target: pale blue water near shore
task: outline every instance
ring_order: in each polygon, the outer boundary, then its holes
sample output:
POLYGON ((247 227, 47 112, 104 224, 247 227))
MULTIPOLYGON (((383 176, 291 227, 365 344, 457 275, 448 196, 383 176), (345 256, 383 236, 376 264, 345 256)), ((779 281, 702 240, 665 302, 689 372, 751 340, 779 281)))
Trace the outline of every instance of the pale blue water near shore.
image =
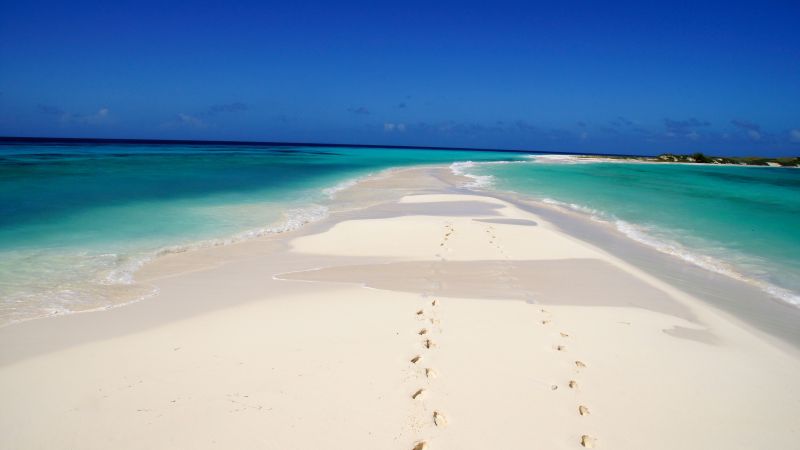
POLYGON ((599 221, 608 222, 633 239, 706 268, 756 285, 781 300, 800 306, 800 170, 791 168, 749 167, 710 165, 599 162, 568 156, 534 156, 523 162, 505 164, 483 163, 455 165, 456 171, 473 175, 475 186, 513 192, 587 214, 599 221))
POLYGON ((358 178, 392 167, 420 164, 453 164, 456 170, 478 175, 471 187, 490 186, 578 209, 610 222, 635 239, 698 264, 756 284, 782 300, 799 304, 800 280, 800 235, 800 171, 789 169, 631 164, 615 163, 567 164, 551 159, 532 160, 521 153, 370 148, 273 146, 86 144, 54 145, 0 143, 0 324, 54 314, 103 308, 152 295, 148 287, 133 283, 136 269, 159 254, 237 241, 294 228, 326 216, 329 196, 358 178))
POLYGON ((53 145, 13 144, 0 145, 0 324, 59 313, 100 308, 151 295, 150 289, 132 282, 134 273, 144 262, 162 253, 235 241, 289 229, 326 216, 324 203, 330 194, 353 179, 391 167, 426 163, 447 163, 468 159, 520 159, 522 154, 489 152, 370 148, 269 146, 88 144, 53 145))

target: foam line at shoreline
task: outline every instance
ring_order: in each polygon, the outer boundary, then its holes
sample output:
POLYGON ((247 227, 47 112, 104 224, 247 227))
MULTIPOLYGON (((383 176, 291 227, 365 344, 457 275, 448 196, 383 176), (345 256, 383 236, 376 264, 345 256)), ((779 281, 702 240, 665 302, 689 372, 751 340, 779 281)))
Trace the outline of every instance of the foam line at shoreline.
MULTIPOLYGON (((163 256, 234 244, 300 229, 305 225, 323 220, 330 216, 330 207, 337 203, 336 196, 367 182, 383 178, 402 170, 412 170, 431 166, 415 165, 388 168, 375 173, 348 178, 330 187, 322 189, 321 194, 328 198, 319 204, 311 204, 306 207, 286 209, 283 219, 265 227, 248 230, 226 237, 206 239, 187 244, 166 246, 152 252, 136 255, 128 255, 126 260, 120 266, 108 271, 100 284, 112 286, 119 285, 133 286, 137 284, 136 273, 145 265, 163 256)), ((612 226, 625 237, 654 249, 710 271, 721 274, 757 287, 771 296, 794 306, 800 306, 800 297, 788 290, 759 279, 745 275, 730 264, 718 259, 691 251, 677 242, 659 239, 637 225, 610 217, 605 213, 578 205, 547 198, 535 199, 525 196, 525 200, 535 200, 550 206, 580 213, 596 221, 612 226)), ((527 161, 492 161, 484 162, 462 161, 445 166, 434 166, 448 169, 452 174, 465 178, 460 187, 485 193, 500 192, 494 186, 493 176, 473 174, 470 170, 482 165, 530 163, 527 161)), ((41 314, 9 320, 0 327, 28 320, 52 316, 109 309, 133 303, 153 296, 157 292, 147 291, 134 298, 126 297, 107 305, 95 304, 90 308, 71 310, 66 304, 48 310, 42 309, 41 314)), ((509 195, 520 196, 517 192, 502 192, 509 195)))
MULTIPOLYGON (((495 191, 514 196, 518 196, 528 201, 535 201, 554 207, 582 214, 594 221, 613 226, 618 232, 635 241, 661 252, 675 257, 699 267, 753 285, 775 298, 796 307, 800 307, 800 296, 790 290, 761 279, 757 276, 748 274, 725 260, 701 253, 692 251, 677 241, 656 236, 640 225, 619 219, 612 214, 582 205, 546 197, 538 198, 512 191, 500 191, 495 187, 494 176, 470 173, 469 169, 494 163, 493 162, 467 162, 451 164, 450 169, 453 174, 463 176, 475 181, 465 183, 461 187, 484 193, 495 191)), ((584 159, 568 155, 531 155, 529 163, 534 163, 536 159, 545 159, 544 163, 569 164, 596 163, 606 162, 623 163, 632 161, 596 159, 584 159)), ((639 161, 632 162, 643 163, 639 161)))

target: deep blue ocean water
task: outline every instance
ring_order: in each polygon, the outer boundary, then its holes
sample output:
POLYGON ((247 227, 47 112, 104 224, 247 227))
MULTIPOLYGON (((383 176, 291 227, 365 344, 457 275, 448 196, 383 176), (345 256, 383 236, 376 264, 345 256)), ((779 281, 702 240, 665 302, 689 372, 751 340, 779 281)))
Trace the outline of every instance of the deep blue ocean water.
POLYGON ((797 303, 800 290, 800 171, 789 169, 610 163, 570 164, 561 159, 531 159, 520 153, 415 149, 235 145, 19 144, 0 143, 0 324, 53 314, 101 308, 150 295, 148 288, 133 282, 136 268, 159 254, 230 242, 297 227, 326 215, 325 203, 333 192, 355 179, 393 167, 420 164, 452 164, 456 171, 477 175, 471 187, 511 191, 577 209, 612 223, 631 237, 698 264, 756 284, 784 300, 797 303))

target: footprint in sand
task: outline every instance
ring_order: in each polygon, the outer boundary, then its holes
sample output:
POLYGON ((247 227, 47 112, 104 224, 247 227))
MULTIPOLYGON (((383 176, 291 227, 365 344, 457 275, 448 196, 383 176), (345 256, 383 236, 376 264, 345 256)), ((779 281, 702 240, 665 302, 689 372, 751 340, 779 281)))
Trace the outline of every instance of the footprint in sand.
POLYGON ((424 393, 424 389, 420 389, 418 390, 412 394, 411 398, 415 400, 421 398, 424 393))
POLYGON ((584 416, 589 414, 589 408, 583 405, 581 405, 578 407, 578 411, 581 416, 584 416))
POLYGON ((580 361, 575 361, 575 364, 578 369, 581 369, 586 368, 586 364, 580 361))
POLYGON ((418 333, 418 335, 424 335, 428 333, 428 330, 425 328, 421 329, 418 333))
POLYGON ((560 332, 560 336, 564 338, 570 337, 569 336, 569 334, 562 332, 560 332))
POLYGON ((423 343, 423 345, 426 349, 430 349, 434 347, 435 347, 436 344, 431 340, 430 339, 426 339, 423 343))
POLYGON ((424 310, 418 310, 416 313, 417 316, 422 316, 424 314, 424 310))
POLYGON ((541 323, 542 325, 546 325, 550 323, 550 320, 542 320, 541 323))
POLYGON ((432 379, 437 377, 438 376, 438 372, 431 368, 426 368, 425 371, 425 375, 428 379, 432 379))
POLYGON ((438 303, 437 299, 433 299, 435 300, 432 300, 431 305, 432 306, 436 307, 438 303))
POLYGON ((417 363, 421 360, 421 356, 417 355, 418 356, 414 356, 410 361, 412 364, 416 364, 417 363))
POLYGON ((433 419, 434 423, 437 427, 443 427, 447 425, 447 420, 442 413, 438 412, 439 411, 434 411, 433 415, 433 419))
POLYGON ((581 438, 580 443, 582 447, 589 448, 594 448, 596 443, 596 439, 588 435, 582 435, 581 438))
POLYGON ((570 380, 568 384, 569 388, 573 389, 577 389, 578 385, 578 383, 574 380, 570 380))
POLYGON ((555 348, 556 350, 561 352, 566 351, 566 346, 562 345, 559 345, 555 346, 555 348))
POLYGON ((421 442, 417 442, 412 449, 413 450, 426 450, 428 447, 427 443, 424 441, 419 441, 421 442))

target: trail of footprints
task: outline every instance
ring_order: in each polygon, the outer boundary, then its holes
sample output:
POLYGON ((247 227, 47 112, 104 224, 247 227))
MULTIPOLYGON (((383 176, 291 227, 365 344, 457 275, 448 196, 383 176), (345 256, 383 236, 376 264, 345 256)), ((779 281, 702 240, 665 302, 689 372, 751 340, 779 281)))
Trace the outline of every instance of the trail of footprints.
MULTIPOLYGON (((582 434, 579 440, 580 445, 585 448, 594 448, 597 442, 596 438, 587 434, 582 434)), ((574 360, 574 369, 576 373, 576 377, 581 374, 583 370, 588 367, 582 360, 574 360)), ((576 409, 577 414, 581 416, 587 416, 591 413, 587 405, 579 404, 576 409)), ((572 379, 567 382, 568 389, 577 391, 579 388, 578 380, 572 379)), ((559 352, 567 352, 567 347, 565 343, 560 343, 553 346, 554 349, 559 352)), ((563 331, 558 334, 563 339, 567 339, 571 336, 563 331)), ((543 325, 547 325, 551 323, 551 319, 544 319, 539 322, 543 325)), ((540 312, 548 317, 552 315, 546 310, 541 307, 540 312)), ((551 390, 558 390, 558 385, 552 385, 551 390)))
MULTIPOLYGON (((438 299, 434 298, 429 302, 430 317, 426 317, 426 308, 420 309, 415 312, 417 318, 438 326, 439 321, 435 318, 433 313, 439 303, 438 299)), ((422 327, 416 333, 423 338, 421 345, 425 351, 432 351, 436 346, 435 341, 430 337, 432 329, 422 327)), ((510 259, 499 243, 493 227, 489 226, 485 231, 488 236, 490 245, 494 246, 505 259, 510 259)), ((447 425, 447 419, 442 412, 434 409, 430 419, 435 427, 440 428, 447 425)), ((580 435, 579 444, 585 448, 594 448, 597 442, 596 438, 587 434, 580 435)), ((445 250, 448 242, 455 231, 451 223, 446 223, 445 232, 439 247, 445 250)), ((427 389, 423 387, 418 389, 411 394, 411 401, 424 401, 427 389)), ((422 371, 428 383, 439 375, 434 368, 424 367, 422 371)), ((417 440, 411 450, 427 450, 429 445, 427 440, 417 440)), ((545 315, 539 322, 544 326, 549 325, 552 321, 550 313, 543 308, 539 311, 545 315)), ((588 366, 583 362, 575 359, 574 364, 577 376, 588 366)), ((589 408, 582 404, 578 404, 576 412, 581 416, 586 416, 590 414, 589 408)), ((423 355, 417 354, 410 359, 411 364, 416 366, 423 364, 423 355)), ((572 379, 566 384, 570 390, 579 390, 578 380, 572 379)), ((567 349, 566 343, 559 343, 552 346, 556 351, 565 353, 567 349)), ((559 332, 559 336, 564 340, 571 336, 564 332, 559 332)), ((514 278, 506 271, 503 275, 513 282, 514 278)), ((447 260, 442 253, 437 253, 437 257, 443 261, 447 260)), ((557 390, 559 386, 553 385, 551 390, 557 390)), ((511 267, 506 265, 506 269, 511 267)))
MULTIPOLYGON (((515 283, 516 279, 507 271, 512 267, 509 256, 504 251, 498 240, 494 227, 488 226, 485 231, 489 240, 489 244, 495 247, 508 262, 505 266, 506 271, 503 275, 506 279, 510 280, 512 287, 519 288, 519 286, 515 283)), ((579 440, 580 445, 585 448, 594 448, 597 442, 596 438, 587 434, 582 434, 579 440)), ((540 321, 541 325, 549 325, 552 321, 550 313, 544 309, 540 309, 541 313, 545 315, 540 321)), ((577 413, 581 416, 586 416, 590 414, 588 407, 580 403, 577 408, 577 413)), ((555 351, 566 353, 567 349, 566 343, 562 341, 553 346, 555 351)), ((579 360, 574 360, 575 371, 579 374, 582 370, 586 368, 586 364, 579 360)), ((578 390, 578 382, 575 380, 570 380, 567 384, 570 390, 578 390)), ((562 331, 558 333, 562 340, 569 338, 569 334, 562 331)), ((550 390, 557 390, 559 386, 553 385, 550 390)))
MULTIPOLYGON (((416 317, 426 323, 430 324, 430 327, 424 326, 417 331, 417 335, 422 338, 421 343, 424 352, 429 352, 434 350, 438 346, 431 336, 434 330, 433 327, 438 325, 439 321, 435 316, 435 312, 439 303, 439 299, 435 298, 430 298, 426 308, 420 309, 416 311, 416 317)), ((435 427, 440 428, 446 426, 447 422, 445 414, 441 411, 434 409, 429 419, 435 427)), ((427 382, 427 386, 430 386, 430 382, 438 376, 438 372, 433 367, 423 367, 421 372, 427 382)), ((448 241, 455 231, 451 223, 445 224, 445 232, 439 247, 445 250, 448 241)), ((411 400, 421 402, 425 401, 427 388, 422 386, 411 394, 411 400)), ((428 441, 424 440, 417 440, 411 450, 424 450, 428 449, 428 441)), ((411 364, 418 366, 424 364, 424 353, 413 356, 410 360, 411 364)), ((443 254, 439 253, 435 255, 443 261, 446 260, 443 254)), ((428 295, 423 295, 423 298, 429 299, 428 295)))
POLYGON ((500 244, 494 228, 493 226, 489 225, 484 230, 487 235, 488 242, 491 246, 495 247, 504 260, 502 267, 502 272, 500 278, 502 280, 508 282, 510 288, 515 291, 524 292, 524 289, 520 286, 518 277, 514 276, 512 270, 514 266, 509 256, 500 244))
MULTIPOLYGON (((435 298, 429 302, 430 317, 427 316, 425 309, 418 310, 416 313, 417 318, 434 325, 438 321, 433 317, 433 313, 440 301, 435 298)), ((436 346, 436 342, 429 337, 431 333, 431 329, 423 327, 417 331, 417 335, 425 338, 420 343, 425 352, 433 350, 436 346)), ((444 414, 440 411, 434 409, 430 418, 435 427, 443 427, 447 424, 447 420, 444 414)), ((421 387, 411 394, 411 401, 425 401, 427 391, 427 387, 421 387)), ((433 367, 423 367, 422 372, 429 385, 431 380, 437 377, 438 373, 433 367)), ((409 361, 415 366, 424 364, 424 353, 413 356, 409 361)), ((411 449, 415 450, 426 450, 428 447, 428 442, 424 440, 418 440, 411 449)))
POLYGON ((486 227, 485 231, 489 238, 489 244, 495 247, 504 258, 508 259, 508 257, 500 244, 496 235, 494 227, 490 225, 486 227))

